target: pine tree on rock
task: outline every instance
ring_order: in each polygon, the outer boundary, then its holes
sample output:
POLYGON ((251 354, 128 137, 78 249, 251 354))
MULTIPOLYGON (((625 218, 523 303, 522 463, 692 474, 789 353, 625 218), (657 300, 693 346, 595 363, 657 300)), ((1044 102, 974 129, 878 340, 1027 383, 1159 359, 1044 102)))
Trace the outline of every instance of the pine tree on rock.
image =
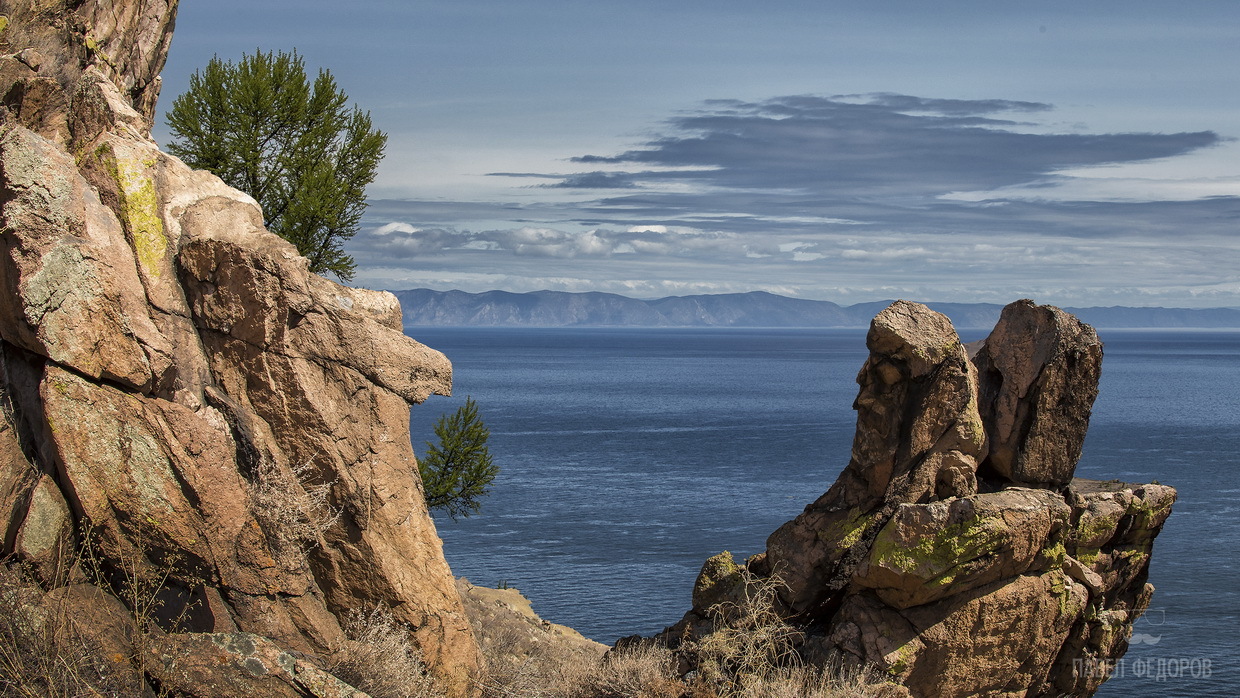
POLYGON ((419 460, 419 469, 423 480, 426 500, 429 510, 445 510, 454 520, 459 516, 467 517, 480 510, 480 498, 489 494, 489 486, 500 470, 494 465, 486 443, 489 437, 489 431, 479 416, 476 402, 467 396, 466 403, 451 415, 441 415, 433 430, 440 443, 426 442, 428 449, 426 455, 419 460))
POLYGON ((213 172, 231 186, 248 193, 260 204, 267 228, 294 244, 316 273, 331 272, 346 282, 354 276, 356 262, 342 250, 342 243, 355 235, 365 208, 365 189, 374 179, 388 136, 373 127, 369 114, 347 106, 347 97, 338 87, 329 71, 321 70, 312 85, 307 77, 302 57, 295 52, 258 52, 234 64, 214 57, 202 71, 192 74, 188 91, 175 99, 166 120, 175 139, 167 149, 191 166, 213 172))

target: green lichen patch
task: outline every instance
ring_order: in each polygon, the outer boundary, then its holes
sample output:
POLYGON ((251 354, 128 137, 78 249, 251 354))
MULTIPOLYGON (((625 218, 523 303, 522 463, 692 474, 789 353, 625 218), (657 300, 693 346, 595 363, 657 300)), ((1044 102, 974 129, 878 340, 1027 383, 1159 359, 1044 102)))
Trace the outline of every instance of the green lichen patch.
POLYGON ((832 545, 841 550, 847 550, 859 543, 873 520, 873 515, 864 512, 859 508, 851 508, 843 519, 828 525, 816 533, 819 540, 825 543, 832 545))
POLYGON ((1085 608, 1080 602, 1075 594, 1073 585, 1065 574, 1060 570, 1054 570, 1048 573, 1050 581, 1050 590, 1057 602, 1060 618, 1074 618, 1082 614, 1085 608))
POLYGON ((1119 521, 1119 515, 1105 516, 1098 516, 1085 513, 1072 530, 1072 540, 1076 542, 1098 546, 1106 544, 1115 534, 1119 521))
POLYGON ((870 563, 902 574, 921 578, 926 586, 935 587, 948 585, 974 561, 988 556, 1005 546, 1010 533, 1008 527, 997 517, 968 520, 941 528, 912 542, 904 540, 894 519, 880 531, 871 550, 870 563))
POLYGON ((1039 567, 1043 569, 1059 568, 1063 565, 1067 555, 1066 547, 1062 541, 1057 541, 1044 548, 1039 552, 1039 567))
POLYGON ((1150 495, 1145 497, 1135 496, 1131 499, 1128 505, 1127 515, 1133 516, 1134 529, 1144 531, 1158 528, 1169 515, 1174 501, 1174 497, 1150 495))
POLYGON ((1101 554, 1101 549, 1087 547, 1085 548, 1078 548, 1073 556, 1082 563, 1087 566, 1091 566, 1097 562, 1101 554))
POLYGON ((7 29, 9 25, 10 21, 8 17, 4 15, 0 15, 0 37, 2 37, 4 33, 7 29))
POLYGON ((883 657, 888 664, 885 670, 886 673, 893 677, 902 677, 909 671, 917 656, 917 651, 912 641, 897 648, 883 657))
POLYGON ((161 275, 168 245, 153 179, 149 173, 155 163, 155 158, 132 158, 118 152, 115 148, 105 144, 96 150, 96 154, 118 186, 119 216, 129 235, 140 267, 148 277, 157 278, 161 275))

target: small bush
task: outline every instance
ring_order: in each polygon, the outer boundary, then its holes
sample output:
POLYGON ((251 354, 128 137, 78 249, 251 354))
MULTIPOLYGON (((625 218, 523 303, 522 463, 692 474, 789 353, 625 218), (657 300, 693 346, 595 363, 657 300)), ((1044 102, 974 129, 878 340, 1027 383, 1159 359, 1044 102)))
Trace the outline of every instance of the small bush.
POLYGON ((803 639, 800 631, 786 622, 778 610, 778 592, 784 585, 777 577, 761 578, 742 568, 743 597, 738 601, 724 601, 707 608, 707 615, 714 625, 710 633, 686 645, 683 649, 692 658, 700 680, 718 687, 725 694, 743 694, 749 684, 763 680, 785 668, 798 666, 801 662, 797 650, 803 639))
POLYGON ((368 612, 352 611, 345 616, 343 627, 347 638, 332 658, 330 671, 340 679, 376 698, 441 698, 441 694, 427 675, 418 653, 410 641, 408 628, 394 618, 386 607, 380 606, 368 612))
POLYGON ((330 504, 331 482, 314 485, 304 484, 313 467, 308 463, 294 466, 286 473, 267 458, 258 463, 249 485, 257 513, 281 563, 295 568, 304 562, 305 552, 323 543, 323 534, 339 520, 341 512, 330 504))

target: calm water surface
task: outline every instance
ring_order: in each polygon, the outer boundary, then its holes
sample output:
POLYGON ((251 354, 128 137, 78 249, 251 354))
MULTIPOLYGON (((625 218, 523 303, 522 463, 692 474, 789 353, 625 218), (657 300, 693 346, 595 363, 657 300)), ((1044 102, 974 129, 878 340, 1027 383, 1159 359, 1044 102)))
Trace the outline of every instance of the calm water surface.
MULTIPOLYGON (((866 356, 863 330, 611 329, 422 329, 409 334, 447 354, 455 365, 455 397, 433 398, 413 411, 414 446, 421 454, 436 418, 473 395, 491 432, 490 449, 502 470, 479 516, 437 522, 454 573, 489 587, 503 582, 523 590, 542 616, 609 644, 622 635, 654 633, 677 620, 689 606, 690 588, 704 559, 727 548, 740 558, 763 550, 765 537, 827 489, 847 462, 854 426, 855 376, 866 356)), ((1098 695, 1240 695, 1240 582, 1236 570, 1240 552, 1240 332, 1111 331, 1102 333, 1106 346, 1102 384, 1078 476, 1176 485, 1181 496, 1156 546, 1150 579, 1159 589, 1117 676, 1098 695)), ((965 331, 965 341, 985 337, 986 330, 965 331)))

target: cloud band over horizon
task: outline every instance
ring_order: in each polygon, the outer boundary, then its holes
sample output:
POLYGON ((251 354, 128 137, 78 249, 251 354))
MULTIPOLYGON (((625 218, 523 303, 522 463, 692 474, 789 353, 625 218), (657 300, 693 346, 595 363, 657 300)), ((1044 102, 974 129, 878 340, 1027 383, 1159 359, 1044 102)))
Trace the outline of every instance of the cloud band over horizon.
POLYGON ((528 199, 533 191, 547 192, 538 202, 373 201, 363 230, 348 246, 362 270, 359 282, 388 288, 604 290, 637 295, 765 290, 811 298, 852 302, 896 295, 939 301, 1003 301, 1026 295, 1058 304, 1240 305, 1236 235, 1240 212, 1240 178, 1134 178, 1118 170, 1138 164, 1168 162, 1229 141, 1213 131, 1169 133, 1098 133, 1056 122, 1051 104, 997 99, 963 100, 881 93, 827 97, 798 94, 759 101, 713 100, 666 120, 658 134, 619 154, 580 154, 567 159, 568 172, 498 172, 528 199))

